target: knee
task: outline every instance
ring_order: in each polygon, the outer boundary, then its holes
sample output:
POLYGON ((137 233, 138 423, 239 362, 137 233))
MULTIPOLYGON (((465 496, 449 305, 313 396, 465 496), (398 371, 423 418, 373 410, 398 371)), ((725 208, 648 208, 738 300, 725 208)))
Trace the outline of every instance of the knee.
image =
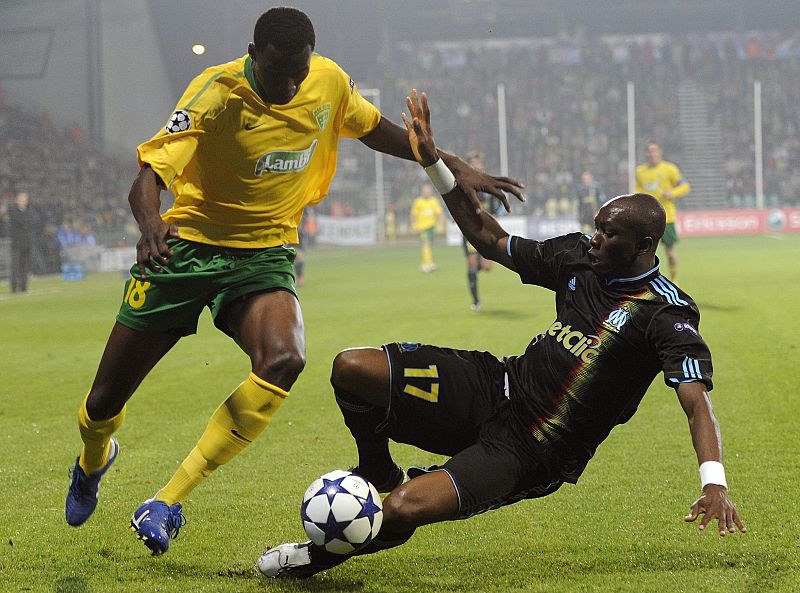
POLYGON ((293 350, 281 350, 279 353, 253 360, 253 372, 261 378, 282 388, 287 390, 291 387, 305 367, 306 361, 306 357, 304 352, 293 350))
POLYGON ((335 387, 347 391, 351 391, 358 378, 363 374, 363 370, 362 359, 358 350, 354 349, 348 349, 337 354, 333 361, 330 382, 335 387))
POLYGON ((422 501, 419 497, 414 495, 411 489, 404 485, 397 488, 383 501, 384 527, 391 530, 396 529, 406 530, 414 529, 428 522, 423 519, 424 513, 422 501))
POLYGON ((93 421, 100 421, 109 419, 119 414, 132 394, 134 390, 102 380, 96 377, 85 399, 85 407, 89 418, 93 421))
POLYGON ((90 420, 97 421, 107 420, 117 414, 122 408, 116 405, 107 398, 98 395, 98 391, 90 392, 85 403, 86 412, 90 420))

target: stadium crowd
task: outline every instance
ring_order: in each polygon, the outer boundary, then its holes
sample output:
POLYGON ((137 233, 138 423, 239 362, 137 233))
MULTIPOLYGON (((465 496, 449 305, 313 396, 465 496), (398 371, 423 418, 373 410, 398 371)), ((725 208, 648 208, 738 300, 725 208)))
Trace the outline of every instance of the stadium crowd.
MULTIPOLYGON (((684 163, 685 141, 681 134, 678 89, 681 80, 694 80, 706 97, 708 119, 722 131, 721 152, 729 207, 755 206, 755 171, 753 153, 753 80, 762 82, 765 198, 767 207, 800 205, 800 168, 791 165, 800 161, 800 117, 793 100, 800 90, 800 34, 781 36, 769 33, 703 33, 677 37, 665 35, 438 42, 419 52, 417 45, 401 44, 392 55, 379 55, 361 87, 380 87, 384 112, 396 119, 408 89, 416 86, 430 94, 437 136, 448 148, 461 155, 477 149, 484 153, 487 170, 499 172, 497 83, 505 84, 508 128, 508 173, 527 182, 531 200, 515 212, 550 215, 573 210, 581 172, 590 170, 609 196, 627 191, 627 136, 626 81, 636 84, 637 147, 650 138, 658 139, 670 161, 684 163)), ((126 199, 128 186, 137 169, 134 158, 115 157, 94 148, 78 125, 57 126, 46 113, 10 103, 0 91, 0 233, 8 235, 6 210, 17 191, 28 191, 36 217, 41 254, 34 257, 34 271, 51 271, 58 263, 56 248, 72 244, 116 245, 135 235, 126 199)), ((375 180, 371 159, 355 164, 343 158, 335 187, 360 187, 362 191, 354 201, 333 193, 318 209, 320 213, 346 216, 371 211, 365 188, 375 180)), ((388 207, 407 213, 421 181, 415 168, 386 160, 388 207)))
POLYGON ((0 237, 9 235, 8 209, 18 191, 25 191, 30 195, 35 224, 35 245, 32 264, 34 273, 50 273, 59 271, 61 250, 69 245, 117 245, 124 241, 124 236, 135 237, 130 228, 133 220, 126 202, 127 190, 136 169, 135 161, 115 157, 91 147, 79 125, 58 126, 47 113, 9 102, 0 88, 0 237))
MULTIPOLYGON (((658 139, 671 161, 682 162, 685 148, 680 126, 678 87, 682 80, 693 80, 706 96, 709 123, 721 129, 725 181, 730 207, 755 206, 755 178, 753 148, 753 80, 762 81, 765 192, 767 205, 795 205, 800 199, 800 170, 789 165, 800 160, 799 115, 793 102, 800 85, 800 33, 789 37, 763 33, 735 34, 692 34, 679 39, 669 35, 623 36, 586 39, 566 39, 442 42, 430 45, 424 53, 412 44, 402 45, 395 54, 376 64, 375 80, 382 80, 381 93, 391 101, 400 100, 413 85, 429 92, 435 116, 435 132, 451 150, 461 153, 478 148, 485 152, 488 170, 499 170, 497 83, 505 83, 510 173, 528 182, 532 199, 528 209, 545 211, 545 203, 569 204, 582 170, 591 170, 610 196, 627 191, 627 135, 626 82, 633 81, 636 92, 637 146, 642 147, 648 138, 658 139)), ((415 184, 408 172, 395 167, 390 174, 395 178, 394 189, 415 184)))

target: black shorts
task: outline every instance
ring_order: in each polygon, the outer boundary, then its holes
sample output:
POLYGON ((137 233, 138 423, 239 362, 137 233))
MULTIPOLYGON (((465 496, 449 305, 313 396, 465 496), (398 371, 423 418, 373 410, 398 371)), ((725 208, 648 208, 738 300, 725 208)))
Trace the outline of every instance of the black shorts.
POLYGON ((389 412, 381 433, 394 441, 413 445, 427 451, 452 457, 438 469, 449 474, 458 495, 459 507, 456 518, 464 518, 525 499, 539 497, 555 492, 562 484, 561 479, 521 446, 519 433, 507 395, 506 373, 502 362, 488 352, 457 350, 417 344, 396 343, 383 346, 389 359, 391 382, 389 412))

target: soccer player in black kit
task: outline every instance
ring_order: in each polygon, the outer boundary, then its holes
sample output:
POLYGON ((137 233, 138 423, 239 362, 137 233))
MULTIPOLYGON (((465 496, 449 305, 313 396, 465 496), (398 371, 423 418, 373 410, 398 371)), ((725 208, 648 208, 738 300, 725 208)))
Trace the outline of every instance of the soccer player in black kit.
MULTIPOLYGON (((482 255, 518 273, 523 283, 542 286, 555 292, 556 319, 530 343, 523 354, 501 360, 486 352, 456 350, 420 344, 399 343, 342 351, 334 360, 331 382, 345 422, 356 441, 359 457, 356 473, 391 492, 384 501, 383 525, 376 539, 352 555, 373 553, 405 543, 419 526, 446 520, 461 519, 524 499, 549 495, 566 482, 575 483, 597 448, 615 426, 629 420, 658 372, 675 391, 687 417, 700 469, 702 492, 684 519, 692 522, 702 513, 701 529, 716 518, 720 535, 746 529, 728 495, 723 466, 721 437, 708 394, 712 387, 711 355, 698 330, 699 310, 690 297, 660 274, 656 249, 665 227, 665 212, 654 197, 644 194, 623 195, 606 202, 598 211, 592 236, 575 233, 539 242, 508 235, 491 216, 477 206, 476 196, 466 196, 437 161, 426 97, 413 94, 406 100, 411 118, 403 116, 417 161, 426 168, 461 230, 482 255), (388 449, 389 439, 452 457, 440 467, 409 468, 407 482, 388 449)), ((273 577, 305 578, 346 561, 350 556, 332 554, 309 542, 281 545, 266 551, 257 564, 263 574, 273 577)))

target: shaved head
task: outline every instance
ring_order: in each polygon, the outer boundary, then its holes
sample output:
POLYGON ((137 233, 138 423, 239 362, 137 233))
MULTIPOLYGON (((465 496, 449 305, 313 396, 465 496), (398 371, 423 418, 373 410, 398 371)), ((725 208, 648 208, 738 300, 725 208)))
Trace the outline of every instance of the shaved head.
POLYGON ((645 193, 635 193, 618 196, 605 203, 602 208, 607 208, 609 216, 613 216, 617 221, 634 234, 637 239, 641 239, 645 237, 652 237, 656 243, 660 240, 664 233, 666 222, 666 213, 655 197, 645 193))
POLYGON ((655 264, 657 244, 665 232, 666 218, 664 209, 654 197, 648 194, 638 193, 622 195, 611 199, 600 208, 595 218, 595 232, 590 240, 590 248, 587 255, 596 274, 607 277, 630 277, 640 275, 652 269, 655 264))

